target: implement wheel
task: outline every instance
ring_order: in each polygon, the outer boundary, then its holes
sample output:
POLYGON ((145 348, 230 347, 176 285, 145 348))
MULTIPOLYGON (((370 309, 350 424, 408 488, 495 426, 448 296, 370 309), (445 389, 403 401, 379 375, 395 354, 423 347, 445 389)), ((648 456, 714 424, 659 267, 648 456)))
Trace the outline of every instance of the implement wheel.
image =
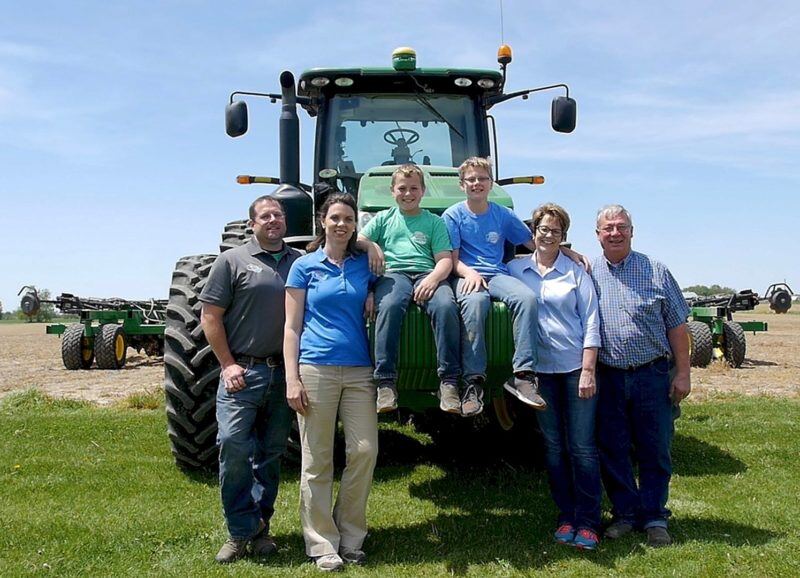
POLYGON ((65 368, 69 370, 86 369, 90 368, 94 359, 94 348, 93 339, 85 336, 83 324, 72 324, 67 327, 63 335, 61 346, 62 360, 65 368))
POLYGON ((216 255, 199 255, 179 259, 173 273, 168 305, 164 343, 165 389, 168 432, 173 455, 178 466, 186 470, 213 469, 217 466, 217 449, 216 394, 220 371, 220 367, 200 325, 201 305, 199 298, 216 255))
POLYGON ((98 368, 103 369, 119 369, 125 366, 126 360, 126 355, 128 344, 125 332, 121 325, 110 323, 101 326, 95 338, 95 355, 98 368))
POLYGON ((741 366, 745 358, 746 350, 746 339, 744 331, 738 323, 726 320, 723 324, 723 351, 725 359, 732 367, 737 368, 741 366))
POLYGON ((710 329, 707 324, 697 321, 689 321, 687 325, 689 333, 690 343, 690 358, 692 367, 706 367, 711 362, 713 354, 713 337, 710 329))
POLYGON ((787 313, 791 306, 791 296, 788 290, 780 289, 775 291, 769 299, 770 307, 774 312, 780 314, 787 313))

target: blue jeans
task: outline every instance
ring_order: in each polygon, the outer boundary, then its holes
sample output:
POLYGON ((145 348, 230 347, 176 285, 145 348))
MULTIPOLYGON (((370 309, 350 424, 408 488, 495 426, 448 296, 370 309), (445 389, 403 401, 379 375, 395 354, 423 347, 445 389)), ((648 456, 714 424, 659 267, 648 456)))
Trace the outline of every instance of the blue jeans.
POLYGON ((464 278, 457 278, 454 284, 454 292, 461 311, 462 327, 461 335, 462 345, 461 353, 463 374, 465 378, 476 376, 486 377, 487 356, 485 338, 485 325, 492 299, 503 301, 510 310, 513 322, 513 336, 515 349, 512 361, 513 372, 533 371, 537 361, 536 343, 538 328, 538 309, 536 296, 532 290, 521 281, 508 275, 495 275, 488 280, 488 291, 484 290, 463 295, 460 290, 464 282, 464 278))
MULTIPOLYGON (((386 274, 377 281, 375 288, 377 312, 375 338, 375 367, 374 378, 379 379, 397 379, 397 363, 402 323, 415 289, 428 273, 407 273, 397 272, 386 274)), ((441 282, 429 300, 419 305, 430 317, 437 353, 437 373, 440 379, 450 378, 456 380, 461 372, 460 353, 460 324, 458 310, 450 285, 445 282, 441 282)))
POLYGON ((551 374, 538 374, 540 393, 547 403, 547 409, 536 414, 545 442, 545 456, 551 495, 559 510, 558 525, 569 523, 579 529, 584 528, 599 531, 602 495, 598 454, 595 442, 595 414, 597 403, 597 395, 583 399, 578 397, 578 386, 581 370, 567 373, 551 374))
POLYGON ((284 369, 259 364, 248 367, 245 374, 246 388, 234 393, 227 393, 221 378, 218 388, 216 409, 218 425, 219 465, 219 480, 223 511, 230 536, 235 539, 248 539, 257 532, 260 520, 264 520, 268 530, 279 485, 280 459, 286 447, 293 417, 286 400, 284 369))
POLYGON ((672 469, 670 452, 673 433, 672 407, 670 395, 669 363, 665 358, 648 365, 632 370, 617 369, 598 363, 597 381, 598 385, 598 446, 604 485, 611 503, 614 520, 626 522, 645 528, 660 526, 666 527, 670 512, 666 507, 672 469), (631 457, 637 462, 639 478, 637 486, 631 457))

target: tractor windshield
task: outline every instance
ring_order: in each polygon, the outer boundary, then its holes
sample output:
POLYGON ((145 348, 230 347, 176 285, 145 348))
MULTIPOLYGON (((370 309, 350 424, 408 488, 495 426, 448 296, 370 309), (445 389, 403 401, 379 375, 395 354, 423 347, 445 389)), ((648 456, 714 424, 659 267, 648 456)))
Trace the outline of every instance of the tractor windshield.
POLYGON ((479 107, 475 100, 465 95, 364 94, 360 95, 336 95, 329 101, 326 113, 324 144, 321 151, 321 168, 335 169, 343 180, 360 177, 366 170, 376 166, 401 164, 411 162, 422 165, 457 166, 468 157, 480 154, 479 107))

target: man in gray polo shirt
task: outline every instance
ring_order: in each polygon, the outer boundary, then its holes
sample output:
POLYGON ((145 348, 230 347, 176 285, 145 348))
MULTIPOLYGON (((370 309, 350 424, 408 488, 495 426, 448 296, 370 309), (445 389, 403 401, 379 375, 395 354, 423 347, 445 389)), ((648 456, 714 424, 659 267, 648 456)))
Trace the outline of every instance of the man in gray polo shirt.
POLYGON ((248 243, 221 254, 215 262, 200 297, 203 304, 201 318, 203 330, 222 368, 217 396, 217 409, 219 456, 219 480, 224 515, 230 536, 215 558, 220 563, 233 562, 250 552, 263 557, 275 551, 276 546, 269 534, 269 524, 278 490, 280 458, 285 449, 292 421, 292 413, 286 401, 282 350, 284 318, 284 283, 291 265, 302 253, 285 245, 286 221, 282 205, 274 197, 262 196, 250 204, 249 213, 253 236, 248 243))

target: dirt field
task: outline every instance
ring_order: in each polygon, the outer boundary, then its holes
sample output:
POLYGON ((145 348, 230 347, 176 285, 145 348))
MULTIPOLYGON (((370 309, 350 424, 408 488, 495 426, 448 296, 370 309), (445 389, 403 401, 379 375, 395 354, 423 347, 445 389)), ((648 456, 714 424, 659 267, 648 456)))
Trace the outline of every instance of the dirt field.
MULTIPOLYGON (((59 337, 45 334, 45 326, 41 324, 0 324, 0 397, 11 391, 35 387, 50 395, 87 400, 103 405, 108 405, 132 393, 161 387, 163 376, 163 362, 128 349, 128 362, 124 370, 114 371, 93 369, 84 371, 68 371, 61 363, 59 337)), ((720 362, 713 362, 710 367, 692 370, 693 393, 690 399, 701 400, 719 392, 792 397, 800 397, 800 314, 779 315, 749 312, 737 315, 738 320, 760 320, 769 322, 769 332, 747 335, 747 353, 745 362, 741 368, 733 369, 720 362)))

